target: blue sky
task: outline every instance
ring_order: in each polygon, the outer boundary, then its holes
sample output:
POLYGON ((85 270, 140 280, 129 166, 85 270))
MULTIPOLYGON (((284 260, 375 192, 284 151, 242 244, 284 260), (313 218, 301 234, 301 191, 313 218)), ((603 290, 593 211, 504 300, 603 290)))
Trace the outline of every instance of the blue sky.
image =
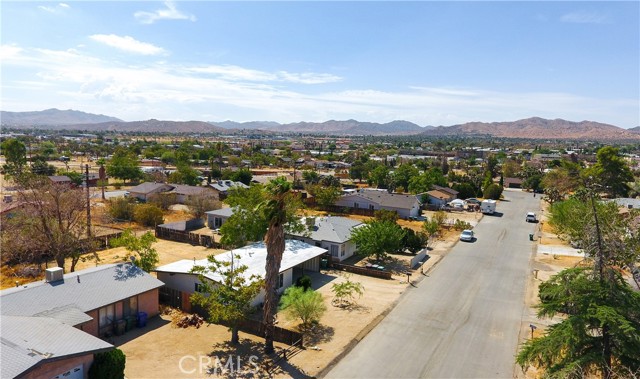
POLYGON ((401 119, 423 125, 450 125, 473 121, 510 121, 534 116, 603 122, 626 128, 640 126, 640 2, 427 2, 267 2, 188 2, 76 1, 54 2, 1 1, 1 57, 2 111, 28 111, 58 108, 104 114, 130 121, 154 118, 166 120, 239 121, 264 120, 286 122, 356 119, 361 121, 384 122, 401 119))

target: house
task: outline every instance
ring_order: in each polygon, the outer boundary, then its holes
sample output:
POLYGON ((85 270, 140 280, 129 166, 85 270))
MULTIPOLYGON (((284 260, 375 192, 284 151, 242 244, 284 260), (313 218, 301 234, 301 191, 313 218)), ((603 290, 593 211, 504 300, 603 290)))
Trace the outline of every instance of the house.
POLYGON ((452 200, 457 198, 459 192, 451 188, 437 185, 433 185, 433 189, 436 190, 443 192, 449 195, 450 195, 451 199, 452 200))
POLYGON ((63 175, 61 176, 48 176, 48 177, 53 184, 66 185, 72 185, 72 181, 71 180, 68 176, 63 175))
POLYGON ((227 197, 229 189, 233 187, 248 188, 250 187, 241 182, 236 182, 229 180, 219 180, 215 182, 213 182, 209 185, 213 190, 213 192, 217 195, 220 200, 222 200, 227 197))
POLYGON ((108 336, 117 333, 120 327, 130 327, 141 311, 150 317, 158 314, 159 288, 164 284, 130 262, 104 265, 63 275, 60 267, 46 269, 46 277, 44 281, 36 282, 0 291, 0 315, 5 316, 49 317, 96 337, 108 336))
POLYGON ((374 210, 378 210, 382 209, 396 211, 401 218, 419 217, 420 213, 420 208, 421 204, 414 195, 395 194, 391 194, 386 191, 368 190, 361 189, 358 192, 341 196, 336 202, 335 205, 340 207, 359 208, 374 210))
POLYGON ((233 208, 221 208, 221 209, 210 211, 205 212, 207 216, 207 226, 211 229, 219 229, 229 217, 231 217, 233 213, 233 208))
POLYGON ((327 217, 308 217, 302 220, 303 224, 307 225, 308 230, 305 232, 287 234, 286 237, 296 239, 328 250, 331 255, 333 261, 340 262, 354 255, 357 249, 355 243, 351 241, 351 234, 352 230, 362 225, 361 221, 351 219, 342 217, 325 216, 327 217))
POLYGON ((164 183, 159 183, 145 182, 129 189, 129 196, 134 197, 142 201, 148 201, 151 196, 157 194, 171 191, 175 186, 164 183))
POLYGON ((82 379, 86 378, 94 358, 94 354, 108 351, 114 348, 111 344, 52 317, 38 316, 14 316, 0 315, 0 323, 2 331, 0 354, 0 362, 2 369, 2 378, 49 378, 82 379))
POLYGON ((168 192, 171 194, 175 194, 177 203, 184 204, 188 202, 192 197, 199 196, 204 196, 208 194, 213 195, 213 191, 210 187, 192 186, 187 185, 171 184, 173 188, 168 192))
POLYGON ((503 179, 504 188, 522 188, 523 180, 524 179, 512 177, 508 177, 503 179))
POLYGON ((426 192, 428 203, 438 206, 442 206, 446 204, 455 199, 455 197, 449 193, 440 190, 434 189, 426 192))
MULTIPOLYGON (((154 270, 157 274, 157 278, 166 285, 161 292, 163 303, 167 303, 187 311, 191 311, 191 305, 189 299, 190 295, 199 290, 201 283, 197 275, 191 272, 194 266, 208 266, 208 259, 200 260, 182 260, 159 267, 154 270)), ((298 240, 286 240, 280 269, 278 293, 282 291, 294 283, 295 279, 303 275, 303 271, 320 271, 320 255, 327 253, 326 249, 314 246, 298 240)), ((243 265, 249 267, 243 274, 247 279, 254 274, 264 279, 267 253, 265 242, 257 243, 216 255, 216 259, 222 261, 233 261, 235 265, 243 265)), ((205 276, 208 280, 219 283, 223 278, 219 273, 209 272, 205 276)), ((264 289, 251 303, 256 306, 262 303, 264 298, 264 289)))

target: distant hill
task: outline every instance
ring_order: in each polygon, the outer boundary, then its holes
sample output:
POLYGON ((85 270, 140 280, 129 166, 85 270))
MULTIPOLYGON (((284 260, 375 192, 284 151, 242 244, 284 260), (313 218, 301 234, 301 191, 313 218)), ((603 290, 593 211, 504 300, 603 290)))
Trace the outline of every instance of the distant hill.
POLYGON ((441 126, 427 130, 421 134, 432 136, 445 136, 462 135, 471 136, 476 135, 507 138, 552 139, 579 139, 602 140, 615 140, 640 139, 640 135, 630 131, 612 125, 589 121, 573 122, 560 119, 550 120, 536 117, 510 122, 495 122, 491 123, 473 122, 445 127, 441 126))
POLYGON ((23 112, 16 112, 0 111, 0 118, 2 125, 13 126, 43 126, 60 125, 83 124, 91 124, 107 122, 120 122, 120 119, 103 115, 99 115, 73 110, 61 110, 53 108, 41 111, 23 112))
POLYGON ((220 122, 213 122, 213 124, 227 128, 246 129, 253 129, 276 132, 305 133, 323 134, 344 135, 403 135, 418 134, 426 129, 414 123, 406 121, 394 121, 384 124, 368 122, 362 122, 351 119, 352 120, 340 121, 332 120, 320 123, 310 122, 302 122, 285 124, 281 124, 274 122, 259 121, 240 123, 228 121, 220 122))
POLYGON ((214 133, 229 132, 229 130, 201 121, 166 121, 151 119, 145 121, 123 122, 109 122, 94 124, 81 124, 58 126, 54 129, 84 130, 94 132, 105 131, 136 132, 147 133, 214 133))
POLYGON ((640 126, 639 126, 637 127, 636 127, 628 129, 628 131, 633 132, 631 133, 636 133, 640 134, 640 126))

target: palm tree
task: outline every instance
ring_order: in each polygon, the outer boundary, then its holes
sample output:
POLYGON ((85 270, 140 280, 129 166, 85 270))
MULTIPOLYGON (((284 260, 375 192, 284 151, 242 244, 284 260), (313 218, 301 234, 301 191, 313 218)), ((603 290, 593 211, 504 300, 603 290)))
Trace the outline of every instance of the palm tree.
POLYGON ((267 249, 265 284, 265 297, 263 315, 263 323, 265 327, 265 345, 264 350, 265 354, 270 354, 274 352, 273 340, 274 330, 274 317, 278 303, 277 298, 278 280, 281 263, 285 247, 285 240, 284 231, 288 216, 288 202, 293 196, 291 189, 291 185, 284 177, 280 177, 269 182, 266 187, 269 198, 265 204, 263 210, 268 221, 268 229, 264 239, 267 249))

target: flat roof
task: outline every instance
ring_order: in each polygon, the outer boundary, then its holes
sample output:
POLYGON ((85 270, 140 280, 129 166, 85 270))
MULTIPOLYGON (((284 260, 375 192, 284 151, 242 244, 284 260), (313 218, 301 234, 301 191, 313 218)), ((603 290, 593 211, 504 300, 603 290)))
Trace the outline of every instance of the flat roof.
MULTIPOLYGON (((215 256, 216 260, 229 262, 233 259, 234 265, 244 265, 248 268, 244 273, 246 280, 254 274, 264 279, 266 272, 265 267, 266 263, 267 251, 266 246, 264 242, 257 243, 223 253, 215 256)), ((285 250, 283 254, 280 270, 280 273, 328 252, 323 248, 314 246, 298 240, 286 240, 285 245, 285 250)), ((209 266, 209 259, 193 260, 186 259, 175 262, 157 268, 153 271, 159 272, 191 274, 191 270, 196 266, 209 266)), ((223 278, 221 274, 216 272, 209 272, 204 276, 213 281, 220 282, 223 278)))

